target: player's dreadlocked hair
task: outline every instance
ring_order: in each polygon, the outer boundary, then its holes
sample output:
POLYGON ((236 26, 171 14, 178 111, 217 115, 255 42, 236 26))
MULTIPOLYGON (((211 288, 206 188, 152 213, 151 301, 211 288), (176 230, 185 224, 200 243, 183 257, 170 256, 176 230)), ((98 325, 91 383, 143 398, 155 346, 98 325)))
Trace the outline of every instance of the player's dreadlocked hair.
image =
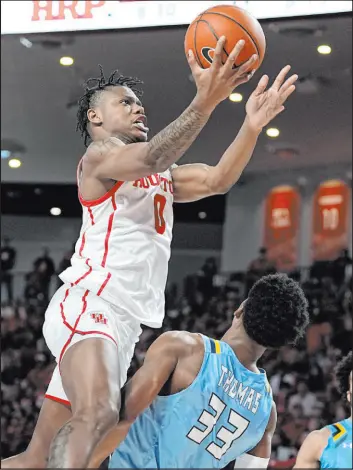
POLYGON ((88 144, 90 137, 87 127, 89 121, 88 120, 87 111, 98 104, 101 93, 108 87, 117 86, 124 86, 130 88, 139 98, 143 94, 142 90, 137 87, 144 82, 136 78, 128 77, 121 75, 116 69, 107 79, 104 75, 103 69, 101 65, 99 65, 100 73, 100 78, 91 78, 87 80, 84 85, 85 91, 84 95, 78 100, 77 122, 76 131, 79 131, 84 139, 84 143, 87 148, 88 144))
POLYGON ((346 398, 347 391, 349 390, 349 376, 353 369, 352 364, 352 351, 350 351, 337 365, 334 372, 337 380, 338 388, 339 392, 341 393, 344 398, 346 398))
POLYGON ((303 291, 298 283, 284 274, 267 275, 257 281, 252 288, 244 305, 243 322, 245 330, 249 337, 257 343, 268 348, 279 348, 287 344, 295 343, 303 334, 309 322, 308 304, 303 291))

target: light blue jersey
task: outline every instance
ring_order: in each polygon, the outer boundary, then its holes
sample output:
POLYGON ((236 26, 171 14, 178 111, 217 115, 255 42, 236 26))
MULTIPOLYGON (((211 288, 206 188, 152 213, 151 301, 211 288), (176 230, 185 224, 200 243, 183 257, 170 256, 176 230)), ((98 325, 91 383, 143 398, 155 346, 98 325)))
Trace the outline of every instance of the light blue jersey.
POLYGON ((170 396, 158 396, 150 407, 140 415, 132 426, 127 437, 112 456, 109 468, 222 468, 242 454, 254 448, 262 438, 268 423, 272 406, 272 395, 265 371, 258 373, 251 372, 240 363, 233 351, 227 343, 214 340, 203 336, 205 348, 204 358, 200 371, 192 384, 187 389, 170 396))
POLYGON ((320 460, 320 467, 323 469, 327 468, 334 469, 352 468, 352 419, 346 419, 337 423, 327 426, 331 433, 327 445, 322 454, 320 460))

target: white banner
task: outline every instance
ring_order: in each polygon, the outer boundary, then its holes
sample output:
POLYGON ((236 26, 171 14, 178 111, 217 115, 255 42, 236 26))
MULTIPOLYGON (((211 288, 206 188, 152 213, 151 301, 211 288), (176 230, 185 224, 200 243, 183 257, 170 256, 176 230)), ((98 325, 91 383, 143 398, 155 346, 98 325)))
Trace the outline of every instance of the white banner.
POLYGON ((136 1, 132 0, 118 1, 98 1, 33 1, 27 0, 18 2, 11 0, 3 0, 1 4, 1 34, 16 34, 50 32, 115 29, 164 26, 175 25, 187 25, 201 12, 212 6, 223 4, 237 5, 247 10, 259 19, 288 17, 345 12, 352 11, 352 1, 346 1, 223 1, 136 1))

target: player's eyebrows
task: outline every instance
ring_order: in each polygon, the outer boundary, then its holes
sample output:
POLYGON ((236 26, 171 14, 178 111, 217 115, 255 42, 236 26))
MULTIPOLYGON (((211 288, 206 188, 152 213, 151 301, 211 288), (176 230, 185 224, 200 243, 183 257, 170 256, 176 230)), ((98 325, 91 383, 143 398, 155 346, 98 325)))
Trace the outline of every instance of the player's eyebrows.
POLYGON ((132 96, 128 94, 124 94, 123 98, 121 98, 127 100, 131 103, 136 103, 137 105, 142 107, 143 106, 140 100, 139 99, 132 96))

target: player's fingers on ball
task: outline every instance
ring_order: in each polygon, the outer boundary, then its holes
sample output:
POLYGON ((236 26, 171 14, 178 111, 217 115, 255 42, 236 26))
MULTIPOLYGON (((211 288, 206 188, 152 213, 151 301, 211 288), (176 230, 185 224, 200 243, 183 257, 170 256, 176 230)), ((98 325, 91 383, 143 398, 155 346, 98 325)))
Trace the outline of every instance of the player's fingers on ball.
POLYGON ((239 55, 245 44, 245 41, 243 40, 239 40, 241 41, 238 41, 229 55, 225 65, 226 65, 227 68, 232 69, 233 69, 234 64, 239 55))
POLYGON ((187 59, 190 67, 192 71, 193 72, 199 69, 200 68, 197 62, 192 50, 189 50, 188 52, 187 59))
POLYGON ((241 75, 247 72, 252 72, 252 76, 254 74, 256 70, 254 69, 253 68, 255 62, 257 61, 258 57, 256 54, 254 54, 243 64, 238 68, 238 73, 242 74, 241 75))
POLYGON ((222 54, 224 45, 226 40, 225 36, 221 36, 217 42, 216 49, 215 47, 214 57, 212 62, 212 66, 215 67, 219 67, 222 63, 222 54))
POLYGON ((288 65, 284 67, 277 76, 272 86, 272 88, 278 91, 283 83, 285 78, 289 71, 291 67, 292 66, 288 65))

